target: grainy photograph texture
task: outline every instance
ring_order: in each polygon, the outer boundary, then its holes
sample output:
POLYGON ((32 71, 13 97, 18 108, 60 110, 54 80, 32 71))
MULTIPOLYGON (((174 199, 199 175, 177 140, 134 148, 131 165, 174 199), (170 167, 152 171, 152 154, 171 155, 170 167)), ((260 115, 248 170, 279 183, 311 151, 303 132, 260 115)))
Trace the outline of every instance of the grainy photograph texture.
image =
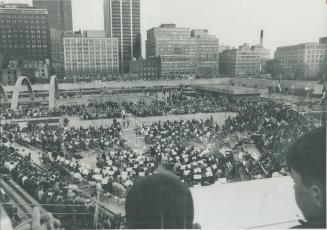
POLYGON ((0 0, 0 226, 2 230, 163 229, 251 229, 326 228, 326 98, 327 64, 327 0, 25 0, 0 0))

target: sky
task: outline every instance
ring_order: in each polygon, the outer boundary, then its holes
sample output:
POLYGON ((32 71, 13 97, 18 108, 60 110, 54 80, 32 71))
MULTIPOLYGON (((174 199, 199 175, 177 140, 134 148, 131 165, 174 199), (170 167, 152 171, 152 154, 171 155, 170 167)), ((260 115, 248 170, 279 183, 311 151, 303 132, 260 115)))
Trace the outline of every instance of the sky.
MULTIPOLYGON (((276 47, 301 43, 306 42, 317 42, 320 37, 327 36, 327 0, 141 0, 141 18, 142 50, 144 55, 144 51, 146 36, 146 31, 152 27, 156 27, 163 23, 174 23, 179 27, 186 27, 192 29, 208 29, 210 34, 216 35, 221 44, 237 47, 243 43, 258 44, 260 30, 264 29, 264 46, 271 50, 271 56, 276 47)), ((104 29, 103 16, 103 0, 72 0, 73 14, 73 24, 74 30, 104 29)), ((16 2, 27 3, 31 4, 32 0, 1 0, 10 3, 16 2)))

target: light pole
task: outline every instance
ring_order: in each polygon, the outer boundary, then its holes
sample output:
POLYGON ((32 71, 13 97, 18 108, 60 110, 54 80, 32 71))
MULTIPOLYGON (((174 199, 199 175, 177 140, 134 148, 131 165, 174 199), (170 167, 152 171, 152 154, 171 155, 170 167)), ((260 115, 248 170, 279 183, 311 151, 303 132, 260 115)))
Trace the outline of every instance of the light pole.
POLYGON ((310 88, 309 87, 305 87, 305 91, 306 93, 305 98, 308 98, 307 105, 307 115, 309 115, 309 106, 310 92, 310 88))
POLYGON ((294 96, 294 85, 291 85, 292 97, 294 96))
POLYGON ((274 101, 275 88, 275 81, 273 81, 273 99, 274 101))

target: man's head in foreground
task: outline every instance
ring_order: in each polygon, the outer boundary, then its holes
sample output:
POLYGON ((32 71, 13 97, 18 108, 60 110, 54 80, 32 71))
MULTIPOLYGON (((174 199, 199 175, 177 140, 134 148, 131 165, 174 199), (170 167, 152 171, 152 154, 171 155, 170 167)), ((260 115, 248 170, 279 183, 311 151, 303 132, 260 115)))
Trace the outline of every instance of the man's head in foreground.
POLYGON ((126 211, 127 227, 137 229, 141 228, 144 229, 159 229, 166 228, 173 229, 192 228, 194 213, 192 196, 190 191, 176 176, 165 173, 160 173, 138 179, 128 193, 125 207, 126 211))
POLYGON ((289 150, 287 157, 287 163, 294 181, 294 186, 296 201, 298 206, 301 210, 308 223, 312 224, 312 227, 325 227, 326 223, 326 127, 321 127, 311 131, 295 141, 289 150))

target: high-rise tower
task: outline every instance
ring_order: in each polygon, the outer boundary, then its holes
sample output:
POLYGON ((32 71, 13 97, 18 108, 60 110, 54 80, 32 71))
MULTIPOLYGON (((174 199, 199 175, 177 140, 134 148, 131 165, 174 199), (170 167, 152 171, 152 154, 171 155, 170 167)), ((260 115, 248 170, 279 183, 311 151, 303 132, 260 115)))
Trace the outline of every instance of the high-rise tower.
POLYGON ((61 79, 64 75, 64 66, 63 43, 63 38, 64 32, 73 30, 72 7, 71 0, 33 0, 33 7, 40 9, 46 9, 48 12, 50 30, 51 46, 51 58, 52 62, 51 63, 54 75, 55 73, 61 79))
POLYGON ((141 55, 141 43, 140 20, 140 0, 104 0, 104 24, 106 35, 107 37, 118 38, 119 56, 119 65, 120 73, 129 73, 129 62, 135 58, 139 58, 141 55))
POLYGON ((33 0, 33 6, 36 8, 43 9, 47 9, 49 17, 49 21, 50 27, 51 29, 55 29, 58 31, 71 31, 73 30, 72 15, 72 9, 71 0, 33 0))
POLYGON ((0 53, 10 60, 33 61, 43 61, 51 58, 49 25, 48 14, 46 10, 42 9, 37 9, 20 4, 16 5, 13 4, 5 5, 0 5, 0 53))

